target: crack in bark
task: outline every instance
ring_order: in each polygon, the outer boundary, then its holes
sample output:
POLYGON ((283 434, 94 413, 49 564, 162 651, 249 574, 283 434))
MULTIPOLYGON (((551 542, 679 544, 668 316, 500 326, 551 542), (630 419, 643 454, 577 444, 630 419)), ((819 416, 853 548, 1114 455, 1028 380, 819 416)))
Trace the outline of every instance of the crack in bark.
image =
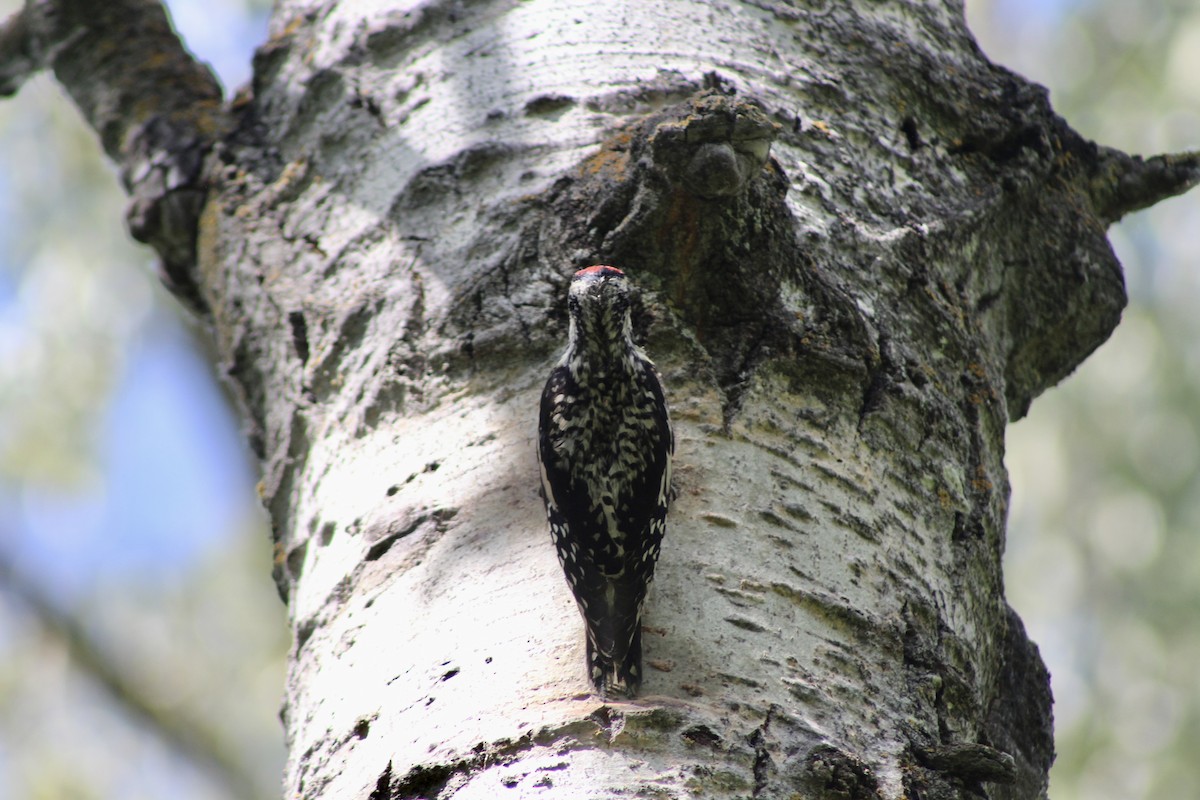
POLYGON ((458 508, 439 508, 427 512, 423 512, 400 524, 400 520, 391 520, 386 525, 383 532, 378 531, 379 525, 373 525, 368 528, 366 536, 368 540, 380 536, 368 549, 363 559, 365 563, 379 560, 399 541, 413 534, 432 520, 434 534, 441 534, 445 532, 447 523, 457 515, 458 508))
POLYGON ((773 760, 769 752, 766 738, 772 718, 779 708, 774 704, 770 704, 762 724, 753 730, 747 740, 754 751, 753 773, 754 785, 752 796, 756 798, 761 796, 767 791, 770 777, 775 768, 773 760))
MULTIPOLYGON (((395 775, 391 761, 380 774, 369 800, 425 800, 438 797, 450 785, 495 766, 504 766, 518 762, 523 753, 537 749, 553 748, 555 755, 566 757, 571 751, 593 749, 587 742, 602 734, 610 743, 624 726, 624 715, 605 706, 600 708, 586 720, 527 732, 516 740, 502 739, 490 743, 480 742, 471 749, 471 755, 442 763, 415 765, 402 776, 395 775)), ((564 760, 551 765, 541 766, 517 778, 510 777, 510 788, 514 787, 525 777, 536 772, 570 770, 570 760, 564 760)))
POLYGON ((288 321, 291 329, 293 345, 302 365, 307 363, 309 355, 309 346, 307 326, 307 322, 302 311, 295 310, 288 313, 288 321))
POLYGON ((377 779, 374 787, 367 800, 391 800, 392 772, 392 763, 390 759, 386 766, 377 779))
POLYGON ((1013 756, 983 744, 968 742, 927 748, 914 745, 914 751, 920 761, 932 769, 950 774, 968 783, 980 783, 985 782, 1009 784, 1015 782, 1016 770, 1013 756))

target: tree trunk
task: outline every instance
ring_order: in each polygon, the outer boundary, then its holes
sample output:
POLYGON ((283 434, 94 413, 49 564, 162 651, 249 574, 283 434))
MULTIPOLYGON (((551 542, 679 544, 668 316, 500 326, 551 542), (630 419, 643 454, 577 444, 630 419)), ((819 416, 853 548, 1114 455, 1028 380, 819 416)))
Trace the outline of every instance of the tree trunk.
POLYGON ((1125 301, 1122 276, 1103 231, 1122 215, 1196 183, 1195 155, 1139 160, 1083 140, 1051 111, 1044 90, 988 62, 972 41, 959 2, 561 2, 277 2, 270 40, 256 54, 254 83, 223 111, 191 104, 210 95, 185 53, 174 53, 181 80, 142 87, 124 70, 96 79, 119 34, 136 55, 155 4, 121 0, 103 21, 79 12, 77 1, 32 3, 10 29, 31 66, 52 65, 99 131, 132 191, 134 234, 158 246, 170 282, 210 325, 229 381, 241 398, 277 543, 277 578, 295 633, 283 716, 290 752, 283 788, 288 797, 585 797, 1027 798, 1044 796, 1053 752, 1049 675, 1004 596, 1001 569, 1008 487, 1003 462, 1004 426, 1110 335, 1125 301), (675 500, 646 614, 644 695, 631 702, 603 702, 588 690, 581 625, 555 557, 538 496, 534 445, 538 392, 566 337, 565 293, 571 271, 596 262, 624 268, 640 291, 635 324, 663 376, 677 436, 675 500), (109 90, 144 105, 99 102, 109 90))

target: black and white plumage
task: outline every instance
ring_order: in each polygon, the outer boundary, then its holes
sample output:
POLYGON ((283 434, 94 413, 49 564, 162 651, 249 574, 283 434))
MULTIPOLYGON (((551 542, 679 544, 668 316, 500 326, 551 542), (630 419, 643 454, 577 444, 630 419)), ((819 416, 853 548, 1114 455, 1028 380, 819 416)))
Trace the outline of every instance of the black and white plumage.
POLYGON ((673 439, 663 392, 652 362, 632 340, 629 281, 619 269, 595 265, 575 273, 568 295, 570 322, 568 347, 548 378, 540 403, 538 452, 547 517, 558 556, 585 623, 589 677, 601 694, 635 694, 642 680, 641 611, 660 551, 670 494, 673 439))

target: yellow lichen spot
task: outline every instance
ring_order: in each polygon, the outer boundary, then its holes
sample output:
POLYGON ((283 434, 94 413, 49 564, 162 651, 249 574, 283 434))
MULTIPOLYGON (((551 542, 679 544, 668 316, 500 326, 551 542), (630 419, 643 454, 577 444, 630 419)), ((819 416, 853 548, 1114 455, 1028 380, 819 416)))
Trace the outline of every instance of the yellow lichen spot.
POLYGON ((606 147, 584 161, 582 169, 585 174, 593 176, 603 172, 615 180, 623 180, 629 159, 628 153, 623 151, 606 147))
POLYGON ((272 41, 276 41, 283 38, 291 36, 305 25, 306 19, 304 15, 296 15, 289 20, 279 35, 272 37, 272 41))
POLYGON ((992 490, 993 486, 984 467, 981 465, 976 468, 976 475, 972 482, 972 487, 978 492, 988 492, 992 490))
POLYGON ((949 510, 953 507, 952 499, 948 491, 944 488, 939 488, 937 492, 939 504, 943 510, 949 510))

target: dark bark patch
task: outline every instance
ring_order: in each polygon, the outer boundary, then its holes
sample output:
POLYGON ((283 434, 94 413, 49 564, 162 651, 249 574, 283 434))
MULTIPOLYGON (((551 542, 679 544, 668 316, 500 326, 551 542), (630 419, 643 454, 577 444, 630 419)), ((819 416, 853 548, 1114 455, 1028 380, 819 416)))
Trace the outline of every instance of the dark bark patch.
POLYGON ((800 532, 799 528, 770 509, 759 511, 759 518, 771 525, 783 528, 792 532, 800 532))
POLYGON ((690 727, 681 732, 680 736, 683 740, 692 745, 712 748, 715 749, 720 747, 722 743, 722 737, 705 724, 698 724, 690 727))
POLYGON ((758 633, 767 631, 764 626, 757 622, 741 616, 733 616, 725 618, 725 621, 741 629, 758 633))
POLYGON ((882 797, 877 780, 868 766, 859 759, 830 745, 821 745, 814 748, 805 761, 801 780, 822 792, 821 797, 838 798, 842 800, 877 800, 882 797))
POLYGON ((754 757, 752 772, 754 780, 754 787, 751 796, 756 798, 762 796, 767 792, 771 776, 775 771, 774 761, 769 751, 767 737, 772 719, 779 707, 773 704, 768 709, 762 724, 754 729, 747 738, 747 744, 753 749, 754 757))
POLYGON ((370 547, 363 559, 369 562, 378 560, 386 554, 396 542, 414 532, 429 519, 428 515, 422 513, 397 530, 387 533, 370 547))
POLYGON ((493 167, 499 162, 516 154, 515 146, 496 142, 484 142, 462 150, 445 161, 425 167, 414 175, 397 196, 389 215, 392 219, 403 219, 404 213, 440 203, 446 194, 457 194, 469 189, 471 183, 491 175, 493 167))
POLYGON ((307 540, 304 540, 298 545, 292 548, 288 553, 286 561, 288 573, 290 580, 294 582, 301 576, 303 565, 307 550, 307 540))
POLYGON ((1016 773, 1014 761, 1011 755, 979 743, 963 743, 961 744, 936 746, 931 748, 913 748, 919 760, 930 768, 953 775, 969 784, 988 782, 1010 784, 1014 782, 1016 773))
MULTIPOLYGON (((373 793, 372 800, 414 800, 438 797, 449 781, 462 767, 456 764, 436 764, 429 766, 415 766, 402 777, 391 781, 386 790, 387 794, 380 794, 377 799, 373 793)), ((388 773, 390 778, 390 762, 388 773)), ((378 792, 379 785, 375 788, 378 792)))
POLYGON ((367 738, 369 734, 370 724, 370 720, 366 718, 362 718, 356 723, 352 731, 352 735, 356 738, 361 740, 367 738))
POLYGON ((924 143, 921 138, 918 128, 916 119, 911 116, 906 116, 902 121, 901 126, 901 130, 905 135, 910 151, 915 151, 922 147, 924 143))
POLYGON ((1045 796, 1048 772, 1054 760, 1053 717, 1050 677, 1036 645, 1029 640, 1019 616, 1008 606, 1000 657, 1002 665, 993 697, 987 706, 984 729, 989 744, 1012 755, 1015 761, 1015 783, 991 795, 997 800, 1045 796))
POLYGON ((293 311, 288 313, 288 322, 291 329, 293 345, 302 364, 307 362, 309 355, 309 346, 307 324, 304 314, 300 311, 293 311))
POLYGON ((295 651, 298 653, 302 651, 317 628, 318 622, 317 617, 310 617, 299 624, 296 629, 295 636, 295 651))
POLYGON ((391 792, 392 774, 392 764, 390 760, 377 780, 374 788, 368 797, 368 800, 390 800, 393 796, 391 792))
POLYGON ((524 112, 527 116, 542 117, 556 119, 576 104, 576 100, 570 96, 554 94, 548 94, 538 96, 528 101, 524 107, 524 112))
POLYGON ((340 69, 324 68, 316 71, 305 81, 302 94, 296 109, 296 121, 299 126, 315 126, 321 117, 341 106, 347 95, 346 79, 340 69))

